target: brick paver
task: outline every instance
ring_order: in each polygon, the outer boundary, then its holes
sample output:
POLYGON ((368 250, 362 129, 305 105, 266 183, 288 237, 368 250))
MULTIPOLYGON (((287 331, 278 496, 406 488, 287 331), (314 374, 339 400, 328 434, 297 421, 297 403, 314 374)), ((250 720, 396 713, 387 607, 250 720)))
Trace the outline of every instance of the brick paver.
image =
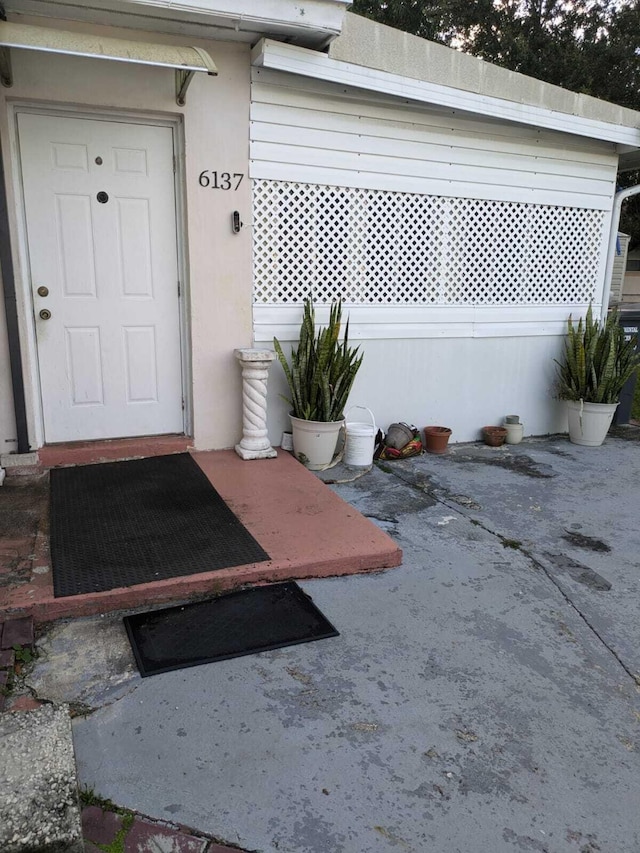
POLYGON ((28 616, 15 619, 9 619, 5 621, 0 647, 4 650, 10 649, 17 645, 25 647, 33 648, 34 642, 34 627, 32 617, 28 616))
POLYGON ((27 616, 8 620, 4 623, 0 622, 0 712, 7 710, 31 710, 38 707, 43 703, 35 701, 29 695, 15 696, 9 695, 8 688, 16 664, 14 646, 34 648, 34 632, 33 617, 27 616))
POLYGON ((82 813, 82 822, 86 853, 101 853, 105 846, 110 845, 119 840, 124 853, 202 853, 241 853, 238 849, 222 846, 205 837, 192 835, 182 830, 153 822, 137 815, 130 818, 108 811, 103 811, 99 806, 86 806, 82 813))
POLYGON ((13 669, 15 662, 15 653, 13 649, 8 649, 0 651, 0 670, 8 670, 13 669))

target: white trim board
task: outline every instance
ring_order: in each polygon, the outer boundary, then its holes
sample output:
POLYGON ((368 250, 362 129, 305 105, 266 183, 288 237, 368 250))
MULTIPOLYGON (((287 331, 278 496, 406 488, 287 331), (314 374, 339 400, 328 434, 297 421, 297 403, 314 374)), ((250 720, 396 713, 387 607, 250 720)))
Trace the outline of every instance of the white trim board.
POLYGON ((337 84, 364 89, 414 101, 433 104, 475 114, 615 143, 640 148, 640 129, 599 121, 544 108, 405 77, 399 75, 329 58, 326 54, 277 42, 263 38, 252 51, 252 65, 323 80, 337 84))
MULTIPOLYGON (((587 314, 588 305, 554 306, 477 306, 361 306, 344 304, 342 317, 349 318, 349 336, 354 342, 368 340, 447 338, 484 338, 550 336, 565 337, 569 314, 576 321, 587 314)), ((303 306, 253 304, 255 342, 272 342, 274 336, 283 341, 297 341, 303 306)), ((316 321, 320 324, 328 322, 329 305, 315 305, 316 321)), ((593 309, 596 315, 600 307, 594 303, 593 309)))

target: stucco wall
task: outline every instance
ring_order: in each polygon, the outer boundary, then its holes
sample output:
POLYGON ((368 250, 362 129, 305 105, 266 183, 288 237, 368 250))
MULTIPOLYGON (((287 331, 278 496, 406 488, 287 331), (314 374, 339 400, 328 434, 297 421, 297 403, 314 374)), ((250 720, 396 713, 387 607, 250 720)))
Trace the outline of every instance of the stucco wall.
MULTIPOLYGON (((9 105, 31 103, 54 107, 131 112, 135 115, 151 114, 167 118, 182 117, 185 155, 186 257, 189 275, 188 307, 192 357, 193 432, 197 448, 231 447, 239 438, 241 425, 241 381, 233 349, 252 344, 251 196, 248 175, 249 45, 205 41, 76 24, 58 21, 59 28, 96 32, 112 36, 178 44, 197 44, 210 52, 220 70, 217 79, 196 75, 188 92, 186 108, 178 108, 175 102, 173 71, 106 61, 13 50, 14 87, 0 91, 0 131, 7 158, 12 151, 15 167, 8 186, 19 301, 30 437, 34 447, 43 443, 39 411, 39 390, 31 304, 25 277, 25 253, 20 247, 18 175, 15 165, 16 139, 9 105), (200 188, 198 176, 205 169, 244 173, 245 177, 236 193, 200 188), (246 226, 238 236, 231 232, 231 214, 237 208, 246 226)), ((0 447, 14 436, 12 401, 5 391, 9 369, 4 356, 4 322, 0 334, 0 447)), ((43 24, 41 20, 23 19, 25 23, 43 24)))

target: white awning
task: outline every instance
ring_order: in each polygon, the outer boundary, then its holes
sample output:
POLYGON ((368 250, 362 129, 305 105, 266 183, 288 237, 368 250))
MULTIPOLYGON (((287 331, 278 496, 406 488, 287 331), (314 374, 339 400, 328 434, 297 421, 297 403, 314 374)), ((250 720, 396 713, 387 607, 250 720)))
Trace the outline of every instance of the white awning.
POLYGON ((186 92, 194 73, 203 72, 214 77, 218 73, 215 63, 206 51, 197 47, 168 45, 100 36, 3 21, 0 21, 0 79, 3 86, 12 86, 13 80, 10 59, 9 48, 23 49, 94 58, 175 69, 176 83, 176 99, 179 105, 184 105, 186 92))

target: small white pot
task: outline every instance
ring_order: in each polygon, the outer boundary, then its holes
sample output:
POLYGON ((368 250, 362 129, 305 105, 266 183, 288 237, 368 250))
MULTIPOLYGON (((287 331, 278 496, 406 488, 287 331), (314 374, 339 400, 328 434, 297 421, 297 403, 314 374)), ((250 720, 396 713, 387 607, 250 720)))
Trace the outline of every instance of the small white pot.
POLYGON ((519 423, 514 423, 506 422, 505 425, 507 432, 505 440, 507 444, 518 444, 522 441, 524 432, 524 425, 519 423))
POLYGON ((310 470, 321 470, 330 464, 334 455, 340 431, 344 425, 344 421, 332 422, 320 422, 298 419, 290 415, 293 438, 293 451, 296 458, 310 470))
POLYGON ((609 429, 618 404, 588 403, 580 401, 567 401, 568 413, 569 437, 572 443, 585 446, 600 446, 603 442, 609 429))

